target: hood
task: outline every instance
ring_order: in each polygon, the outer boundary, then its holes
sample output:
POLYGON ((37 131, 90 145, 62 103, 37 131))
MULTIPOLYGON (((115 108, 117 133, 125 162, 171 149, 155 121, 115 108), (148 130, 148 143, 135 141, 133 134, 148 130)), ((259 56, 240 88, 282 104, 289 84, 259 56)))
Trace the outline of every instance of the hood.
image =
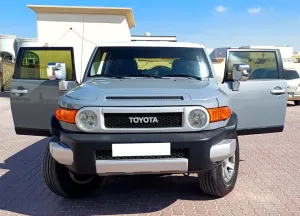
POLYGON ((104 79, 97 78, 87 81, 64 95, 73 100, 91 101, 97 101, 102 104, 112 100, 118 101, 118 104, 122 99, 122 105, 125 105, 128 99, 132 103, 132 99, 137 99, 150 97, 151 101, 159 99, 161 103, 164 99, 166 101, 170 99, 173 101, 177 99, 181 101, 202 100, 216 99, 215 98, 222 94, 219 90, 218 84, 212 82, 181 78, 169 78, 163 79, 147 78, 113 79, 104 79))

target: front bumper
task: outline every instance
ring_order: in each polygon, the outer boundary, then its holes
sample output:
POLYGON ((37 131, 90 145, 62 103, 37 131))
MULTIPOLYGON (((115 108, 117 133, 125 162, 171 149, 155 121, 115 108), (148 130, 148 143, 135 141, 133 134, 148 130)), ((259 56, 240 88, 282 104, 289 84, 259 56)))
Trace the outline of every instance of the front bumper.
POLYGON ((198 132, 170 133, 161 133, 157 134, 153 133, 133 134, 97 134, 75 133, 64 131, 60 131, 60 142, 50 142, 49 146, 52 157, 59 163, 67 165, 73 172, 81 174, 115 175, 153 173, 174 173, 199 172, 212 169, 222 161, 230 156, 235 152, 237 141, 235 137, 229 137, 236 132, 237 117, 234 112, 226 127, 220 128, 215 130, 198 132), (170 156, 158 157, 160 156, 148 157, 113 158, 111 155, 113 143, 163 143, 165 142, 171 142, 171 151, 185 150, 185 154, 182 153, 170 156), (104 157, 98 157, 98 152, 106 152, 104 157))

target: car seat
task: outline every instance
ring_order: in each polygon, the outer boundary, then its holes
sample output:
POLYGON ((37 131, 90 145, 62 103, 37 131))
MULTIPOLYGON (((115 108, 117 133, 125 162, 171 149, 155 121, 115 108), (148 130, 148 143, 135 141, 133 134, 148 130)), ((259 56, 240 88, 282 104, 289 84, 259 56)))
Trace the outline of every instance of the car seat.
POLYGON ((193 61, 180 59, 177 59, 173 61, 172 66, 171 73, 174 74, 178 74, 182 73, 191 75, 195 76, 199 76, 200 72, 200 67, 198 62, 197 61, 193 61))
POLYGON ((172 68, 170 72, 171 72, 172 75, 176 74, 180 74, 187 73, 187 65, 185 60, 177 59, 175 60, 174 60, 172 64, 172 68))
POLYGON ((133 59, 125 59, 121 61, 118 68, 118 75, 125 76, 137 76, 138 74, 138 67, 137 62, 133 59))

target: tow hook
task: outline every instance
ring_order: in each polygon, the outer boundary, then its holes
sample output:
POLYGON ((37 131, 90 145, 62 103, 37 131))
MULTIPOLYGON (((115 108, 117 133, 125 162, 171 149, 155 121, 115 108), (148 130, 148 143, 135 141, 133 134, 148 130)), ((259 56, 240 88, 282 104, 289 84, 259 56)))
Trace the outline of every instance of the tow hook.
POLYGON ((190 174, 188 171, 187 173, 183 173, 183 176, 189 176, 190 174))

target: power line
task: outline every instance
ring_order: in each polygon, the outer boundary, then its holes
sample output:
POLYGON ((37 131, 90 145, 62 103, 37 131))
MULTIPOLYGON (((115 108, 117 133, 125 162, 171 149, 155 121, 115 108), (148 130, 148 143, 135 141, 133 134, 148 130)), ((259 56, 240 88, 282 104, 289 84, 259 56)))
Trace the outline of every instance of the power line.
POLYGON ((76 31, 72 28, 69 28, 66 32, 57 39, 54 43, 50 44, 46 43, 47 46, 53 46, 63 39, 70 31, 74 32, 78 37, 87 42, 90 43, 95 44, 93 45, 97 46, 99 45, 91 41, 86 39, 83 37, 76 31))
POLYGON ((97 46, 99 45, 91 41, 86 39, 83 37, 77 32, 71 28, 69 29, 72 31, 83 40, 90 43, 95 44, 93 45, 97 46))
POLYGON ((50 45, 46 43, 47 46, 52 46, 56 44, 68 34, 71 30, 71 28, 69 29, 61 36, 52 44, 50 44, 50 45))

